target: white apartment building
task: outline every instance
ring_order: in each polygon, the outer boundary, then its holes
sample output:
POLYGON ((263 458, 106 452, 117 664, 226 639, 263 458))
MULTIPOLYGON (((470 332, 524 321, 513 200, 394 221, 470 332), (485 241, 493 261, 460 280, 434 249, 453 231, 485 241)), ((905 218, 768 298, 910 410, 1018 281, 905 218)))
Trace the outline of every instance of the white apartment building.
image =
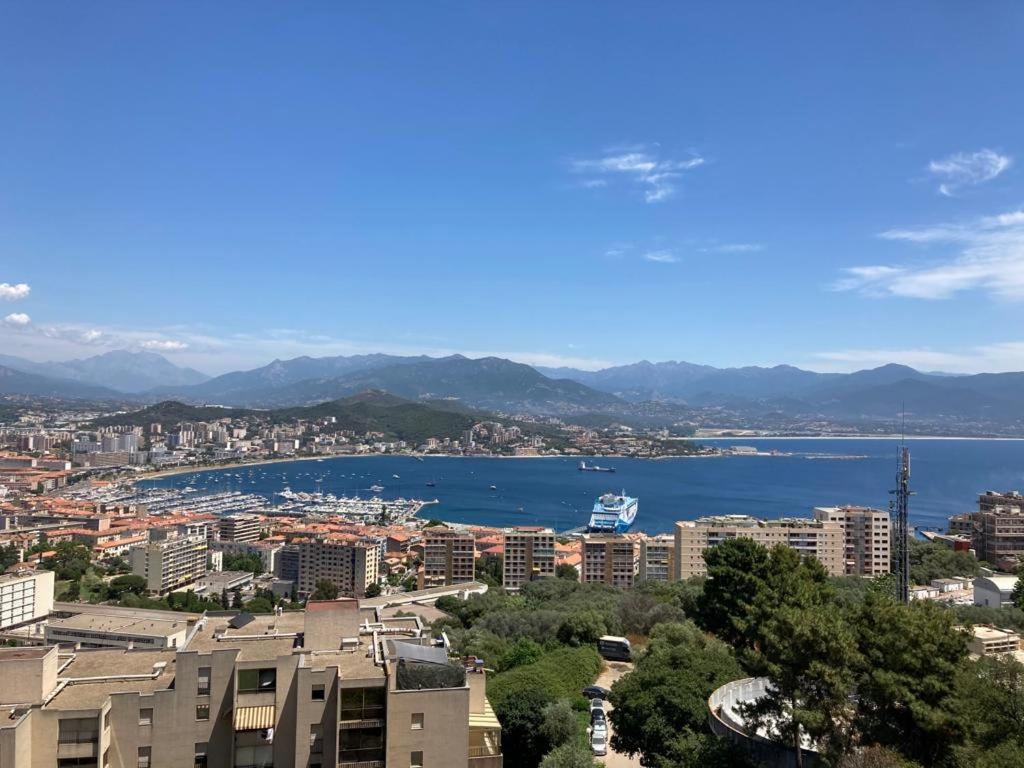
POLYGON ((218 537, 221 541, 230 542, 254 542, 260 539, 261 520, 259 516, 250 514, 237 514, 222 517, 218 524, 218 537))
POLYGON ((0 630, 6 630, 13 627, 45 618, 52 610, 54 598, 54 573, 50 571, 31 572, 27 570, 21 573, 0 575, 0 630))
POLYGON ((659 535, 642 539, 640 543, 640 559, 638 579, 644 581, 655 581, 666 582, 673 581, 675 577, 674 565, 675 559, 675 540, 671 534, 659 534, 659 535))
POLYGON ((887 511, 868 507, 846 505, 839 507, 818 507, 813 510, 815 519, 823 522, 836 523, 843 528, 845 536, 846 575, 874 576, 888 574, 891 568, 891 529, 890 516, 887 511))
POLYGON ((298 540, 299 557, 297 590, 300 594, 309 595, 316 589, 316 583, 321 580, 328 580, 336 586, 342 596, 355 597, 365 597, 366 587, 378 581, 380 566, 380 548, 377 543, 360 540, 356 541, 338 538, 298 540))
POLYGON ((518 590, 522 584, 538 578, 555 576, 555 533, 551 528, 535 527, 519 527, 506 532, 504 536, 503 585, 506 590, 518 590))
POLYGON ((455 530, 446 526, 433 526, 423 531, 423 562, 418 581, 420 589, 475 581, 475 537, 471 532, 455 530))
POLYGON ((147 589, 151 592, 162 594, 195 581, 206 572, 208 549, 208 543, 205 535, 181 535, 147 543, 142 546, 132 548, 129 552, 132 573, 144 577, 147 582, 147 589))

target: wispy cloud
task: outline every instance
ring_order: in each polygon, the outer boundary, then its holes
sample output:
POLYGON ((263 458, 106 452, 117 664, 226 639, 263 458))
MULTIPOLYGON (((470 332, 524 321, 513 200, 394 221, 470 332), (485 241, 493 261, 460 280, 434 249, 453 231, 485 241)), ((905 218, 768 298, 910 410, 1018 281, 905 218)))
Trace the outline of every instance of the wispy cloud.
POLYGON ((22 328, 29 325, 31 323, 31 319, 29 315, 24 313, 12 313, 4 317, 4 323, 9 326, 17 328, 22 328))
POLYGON ((925 246, 944 246, 956 249, 955 255, 923 264, 881 264, 851 267, 844 270, 843 276, 832 285, 833 290, 855 291, 874 296, 896 296, 927 299, 946 299, 962 291, 981 290, 1003 299, 1024 300, 1024 209, 995 216, 982 217, 963 223, 942 224, 928 227, 889 230, 880 234, 881 239, 925 246))
POLYGON ((704 247, 700 249, 702 252, 725 253, 749 253, 763 251, 764 245, 757 243, 725 243, 717 245, 704 247))
POLYGON ((1024 341, 1012 341, 979 345, 951 351, 928 348, 859 348, 820 352, 800 366, 819 371, 842 372, 881 366, 890 363, 904 364, 923 371, 939 371, 951 373, 1004 372, 1024 370, 1024 341))
POLYGON ((669 250, 663 249, 645 253, 643 257, 645 260, 657 263, 675 263, 679 260, 677 256, 669 250))
POLYGON ((9 300, 18 300, 26 298, 30 294, 31 290, 30 286, 24 283, 10 284, 5 282, 0 284, 0 299, 9 300))
POLYGON ((992 180, 1009 168, 1012 163, 1011 157, 986 148, 973 152, 956 153, 941 159, 931 161, 928 166, 929 172, 940 181, 938 192, 945 196, 953 196, 963 187, 976 185, 992 180))
POLYGON ((147 339, 139 345, 146 350, 164 352, 174 352, 188 349, 189 344, 185 342, 176 340, 156 339, 147 339))
POLYGON ((705 158, 695 154, 684 160, 669 159, 661 157, 651 149, 641 146, 607 151, 598 159, 575 160, 570 165, 572 172, 587 176, 581 183, 586 187, 602 187, 607 185, 608 177, 622 177, 642 188, 645 201, 649 203, 660 202, 672 196, 676 191, 679 179, 684 172, 705 164, 705 158))

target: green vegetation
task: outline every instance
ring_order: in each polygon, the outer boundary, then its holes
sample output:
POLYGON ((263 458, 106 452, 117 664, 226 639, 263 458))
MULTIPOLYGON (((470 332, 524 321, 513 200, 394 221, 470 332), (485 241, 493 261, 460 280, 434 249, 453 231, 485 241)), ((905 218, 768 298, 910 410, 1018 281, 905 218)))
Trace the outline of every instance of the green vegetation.
POLYGON ((338 598, 339 590, 335 584, 329 580, 325 579, 321 579, 316 582, 314 591, 310 596, 310 600, 334 600, 338 598))
POLYGON ((910 539, 910 578, 912 584, 927 585, 934 579, 962 576, 977 576, 980 570, 978 561, 969 552, 956 552, 942 544, 910 539))
POLYGON ((230 571, 250 572, 257 576, 265 572, 264 565, 262 559, 258 554, 252 553, 245 553, 231 554, 225 553, 223 559, 223 570, 230 571))

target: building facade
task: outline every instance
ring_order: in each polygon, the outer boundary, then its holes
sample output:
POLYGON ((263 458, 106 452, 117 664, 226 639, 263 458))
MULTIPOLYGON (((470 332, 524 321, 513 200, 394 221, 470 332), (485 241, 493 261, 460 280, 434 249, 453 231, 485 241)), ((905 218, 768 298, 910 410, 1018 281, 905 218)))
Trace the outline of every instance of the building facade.
POLYGON ((380 547, 375 543, 342 539, 323 538, 297 541, 299 555, 298 559, 297 590, 302 595, 313 594, 318 581, 325 580, 332 582, 344 597, 363 597, 369 585, 377 582, 380 568, 380 547))
POLYGON ((238 514, 223 517, 219 520, 218 529, 218 538, 223 541, 243 543, 254 542, 259 539, 261 524, 260 516, 247 514, 238 514))
POLYGON ((423 560, 418 580, 420 589, 475 581, 475 536, 470 532, 455 530, 446 526, 432 526, 424 530, 423 541, 423 560))
POLYGON ((597 583, 624 589, 631 588, 635 583, 639 567, 639 547, 635 541, 622 535, 606 534, 584 536, 582 543, 582 559, 580 571, 580 579, 582 583, 597 583))
POLYGON ((517 590, 526 582, 540 578, 555 576, 555 547, 556 539, 554 531, 550 528, 532 527, 519 527, 504 533, 503 586, 509 590, 517 590))
POLYGON ((677 580, 706 575, 706 566, 702 551, 729 539, 743 537, 752 539, 769 548, 779 544, 793 548, 803 557, 815 557, 832 576, 845 575, 845 532, 839 524, 801 518, 788 518, 766 521, 743 515, 725 515, 677 522, 675 527, 676 561, 674 565, 677 580))
POLYGON ((819 507, 814 510, 815 519, 824 522, 835 523, 843 527, 845 538, 846 574, 871 577, 891 573, 891 527, 890 516, 887 511, 867 507, 846 505, 839 507, 819 507))
POLYGON ((54 571, 41 571, 35 572, 27 570, 20 573, 0 575, 0 631, 45 618, 52 609, 54 600, 54 571))
POLYGON ((146 579, 148 590, 153 593, 162 594, 195 581, 206 572, 208 552, 208 543, 205 535, 179 535, 147 543, 129 550, 132 573, 146 579))
POLYGON ((640 543, 640 561, 638 578, 642 581, 672 582, 675 578, 675 544, 674 537, 669 534, 661 534, 656 536, 643 538, 640 543))

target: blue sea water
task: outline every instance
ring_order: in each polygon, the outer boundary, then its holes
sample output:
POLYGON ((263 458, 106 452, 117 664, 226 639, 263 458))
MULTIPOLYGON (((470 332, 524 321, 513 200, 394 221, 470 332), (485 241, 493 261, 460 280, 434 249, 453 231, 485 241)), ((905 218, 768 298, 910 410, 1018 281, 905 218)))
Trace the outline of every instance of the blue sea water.
MULTIPOLYGON (((420 514, 449 521, 498 526, 543 525, 565 530, 586 524, 594 499, 603 492, 624 490, 641 501, 634 529, 652 533, 671 531, 674 521, 715 514, 747 514, 760 517, 809 516, 816 505, 860 504, 886 508, 895 480, 898 441, 881 439, 754 439, 710 442, 720 446, 740 444, 790 455, 657 459, 600 459, 602 466, 615 466, 616 474, 577 472, 578 458, 531 458, 517 459, 384 456, 297 461, 185 474, 144 481, 141 486, 192 488, 202 491, 233 490, 262 494, 271 500, 280 489, 352 495, 436 499, 440 502, 420 514), (371 485, 385 486, 378 495, 368 490, 371 485)), ((1024 489, 1024 441, 908 439, 912 459, 910 516, 914 526, 943 528, 949 515, 974 509, 979 491, 1024 489)))

